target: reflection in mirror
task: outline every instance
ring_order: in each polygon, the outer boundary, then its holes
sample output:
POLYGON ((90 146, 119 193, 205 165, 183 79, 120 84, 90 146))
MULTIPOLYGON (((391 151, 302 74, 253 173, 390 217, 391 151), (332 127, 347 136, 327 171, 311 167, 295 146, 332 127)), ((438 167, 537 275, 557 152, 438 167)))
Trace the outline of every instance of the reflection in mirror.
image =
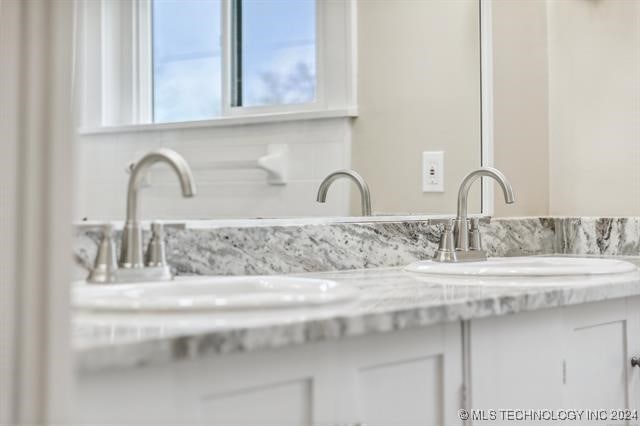
POLYGON ((339 170, 328 175, 321 183, 318 189, 317 201, 325 204, 328 190, 332 183, 341 178, 346 178, 352 181, 358 189, 361 202, 361 216, 371 216, 372 210, 370 191, 368 184, 360 174, 353 170, 339 170))
MULTIPOLYGON (((463 176, 481 165, 480 32, 480 1, 345 1, 329 2, 309 0, 155 0, 147 2, 104 0, 101 7, 90 1, 82 2, 82 26, 78 46, 83 87, 80 121, 77 220, 123 220, 128 166, 153 149, 164 147, 177 151, 189 162, 200 191, 195 199, 174 203, 176 189, 169 168, 157 167, 150 171, 142 192, 145 219, 194 219, 362 215, 362 205, 359 190, 346 180, 335 181, 325 203, 316 203, 316 192, 324 177, 337 170, 354 169, 368 181, 374 203, 373 215, 454 213, 458 186, 463 176), (432 161, 427 153, 441 153, 440 160, 432 161)), ((480 212, 480 190, 475 188, 470 195, 470 212, 480 212)))
POLYGON ((168 147, 181 153, 190 163, 201 189, 200 196, 186 203, 175 204, 167 170, 154 170, 147 180, 145 215, 156 218, 234 218, 361 215, 359 192, 346 181, 336 182, 327 203, 314 202, 321 179, 337 169, 354 169, 367 180, 375 203, 372 214, 454 214, 457 187, 465 174, 481 165, 496 167, 511 179, 520 201, 513 207, 493 202, 490 184, 470 193, 470 213, 483 212, 498 215, 636 215, 640 213, 640 109, 639 2, 539 1, 337 1, 177 0, 125 1, 82 2, 82 24, 77 47, 82 79, 77 200, 76 219, 122 219, 128 166, 153 148, 168 147), (610 187, 625 187, 628 195, 620 197, 610 187))
POLYGON ((187 121, 210 119, 220 115, 222 106, 221 37, 221 0, 203 0, 190 2, 168 1, 152 1, 152 30, 151 41, 153 48, 152 63, 153 69, 152 83, 153 89, 153 121, 157 123, 187 121))
POLYGON ((232 44, 232 64, 231 87, 233 96, 232 103, 234 107, 246 107, 314 103, 316 93, 316 9, 314 1, 287 0, 268 1, 237 0, 233 2, 234 9, 232 26, 234 30, 232 37, 236 44, 232 44))

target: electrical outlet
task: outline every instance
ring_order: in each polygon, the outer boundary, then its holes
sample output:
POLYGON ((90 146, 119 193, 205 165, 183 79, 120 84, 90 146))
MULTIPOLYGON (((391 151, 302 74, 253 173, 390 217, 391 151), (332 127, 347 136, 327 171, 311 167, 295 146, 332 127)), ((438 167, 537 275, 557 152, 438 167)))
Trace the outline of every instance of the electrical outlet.
POLYGON ((429 151, 427 152, 423 152, 422 163, 422 188, 423 192, 444 192, 444 151, 429 151))

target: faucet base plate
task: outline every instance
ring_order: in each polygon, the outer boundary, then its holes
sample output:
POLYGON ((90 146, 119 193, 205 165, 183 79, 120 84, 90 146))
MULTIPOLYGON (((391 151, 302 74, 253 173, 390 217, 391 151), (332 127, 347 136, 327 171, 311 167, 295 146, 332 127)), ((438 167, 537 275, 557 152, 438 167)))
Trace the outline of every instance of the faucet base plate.
POLYGON ((114 271, 112 279, 106 282, 104 281, 98 282, 89 280, 88 282, 95 284, 119 284, 126 283, 147 282, 170 281, 174 279, 169 267, 165 265, 166 266, 158 266, 138 268, 120 268, 114 271))
POLYGON ((472 250, 460 251, 456 250, 456 262, 468 262, 487 261, 487 255, 484 250, 472 250))
POLYGON ((457 256, 457 252, 456 251, 446 250, 438 250, 432 259, 432 260, 436 262, 449 263, 453 263, 458 262, 457 256))
POLYGON ((473 262, 487 261, 487 256, 485 251, 481 250, 472 250, 464 251, 458 250, 454 251, 446 250, 438 250, 432 259, 434 262, 450 263, 473 262))

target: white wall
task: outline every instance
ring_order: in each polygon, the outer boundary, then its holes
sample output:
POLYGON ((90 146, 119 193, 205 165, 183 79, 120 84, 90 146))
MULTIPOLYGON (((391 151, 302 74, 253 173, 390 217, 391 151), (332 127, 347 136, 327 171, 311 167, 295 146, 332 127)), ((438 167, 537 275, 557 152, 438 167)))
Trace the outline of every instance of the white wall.
POLYGON ((182 154, 192 167, 197 189, 197 196, 188 200, 181 197, 177 178, 169 168, 160 164, 151 169, 149 186, 141 194, 141 213, 144 218, 158 219, 317 216, 343 216, 349 213, 349 187, 339 184, 330 189, 325 205, 315 202, 318 185, 325 176, 334 170, 350 166, 350 118, 334 118, 250 125, 86 135, 81 137, 78 146, 78 198, 75 216, 76 220, 124 220, 128 176, 125 169, 148 151, 162 146, 171 148, 182 154), (266 154, 268 144, 287 144, 289 149, 289 182, 285 185, 269 185, 264 171, 245 169, 223 169, 225 160, 254 160, 266 154))
POLYGON ((2 154, 0 158, 0 179, 3 183, 0 187, 0 241, 4 241, 0 246, 0 424, 9 424, 15 421, 14 407, 17 402, 14 394, 17 378, 15 352, 15 306, 18 295, 17 278, 18 271, 16 254, 18 213, 18 171, 17 166, 19 159, 19 113, 18 108, 10 106, 17 105, 20 94, 18 85, 20 70, 19 44, 14 41, 20 32, 19 24, 21 11, 17 3, 0 0, 0 53, 3 59, 0 69, 0 127, 2 134, 2 154))
POLYGON ((551 1, 547 2, 548 12, 549 76, 549 117, 550 213, 560 215, 640 215, 640 2, 635 0, 551 1))
POLYGON ((72 149, 72 97, 71 93, 73 2, 52 2, 44 0, 20 1, 0 1, 0 129, 2 153, 0 157, 0 279, 0 424, 68 424, 72 389, 71 377, 73 360, 69 331, 69 297, 71 236, 70 229, 73 154, 72 149))

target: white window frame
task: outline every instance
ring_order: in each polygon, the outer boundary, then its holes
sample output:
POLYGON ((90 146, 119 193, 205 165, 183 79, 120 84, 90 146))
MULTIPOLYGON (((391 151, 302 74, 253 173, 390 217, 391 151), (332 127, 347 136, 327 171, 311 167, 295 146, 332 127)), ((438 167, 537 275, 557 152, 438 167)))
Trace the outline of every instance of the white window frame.
POLYGON ((301 104, 231 107, 231 0, 222 0, 222 115, 205 120, 167 123, 153 123, 152 28, 152 0, 84 0, 83 17, 86 23, 82 49, 84 54, 83 79, 85 90, 81 133, 95 133, 170 128, 203 127, 329 117, 357 116, 356 91, 356 0, 316 0, 316 98, 314 102, 301 104))
POLYGON ((132 110, 136 112, 134 123, 153 123, 153 91, 152 18, 152 0, 136 0, 133 5, 133 9, 134 17, 132 21, 136 24, 132 33, 132 45, 134 48, 134 53, 132 56, 132 74, 134 77, 134 102, 132 110))

